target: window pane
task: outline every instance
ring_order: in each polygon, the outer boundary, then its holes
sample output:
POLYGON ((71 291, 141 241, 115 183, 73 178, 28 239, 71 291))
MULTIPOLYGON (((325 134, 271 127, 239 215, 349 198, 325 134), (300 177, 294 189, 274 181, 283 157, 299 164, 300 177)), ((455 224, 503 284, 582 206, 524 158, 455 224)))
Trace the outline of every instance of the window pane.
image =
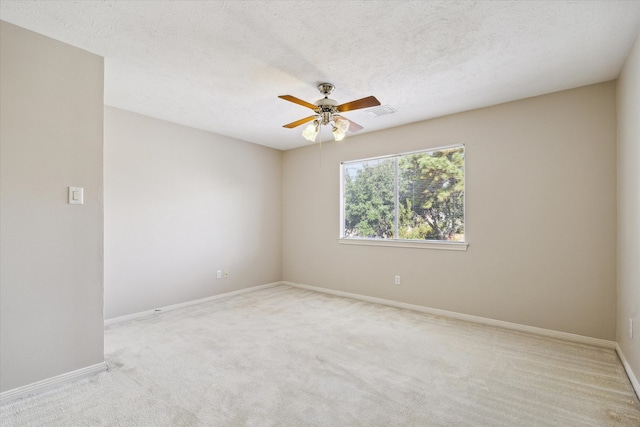
POLYGON ((344 165, 344 237, 377 238, 394 238, 394 221, 395 203, 394 198, 395 164, 394 159, 381 159, 350 163, 344 165))
POLYGON ((343 220, 341 237, 346 238, 359 238, 446 241, 465 241, 464 194, 464 174, 465 160, 464 145, 384 158, 374 159, 343 163, 343 220))
POLYGON ((399 157, 399 213, 400 211, 398 238, 405 239, 464 241, 464 147, 454 148, 408 155, 399 157))

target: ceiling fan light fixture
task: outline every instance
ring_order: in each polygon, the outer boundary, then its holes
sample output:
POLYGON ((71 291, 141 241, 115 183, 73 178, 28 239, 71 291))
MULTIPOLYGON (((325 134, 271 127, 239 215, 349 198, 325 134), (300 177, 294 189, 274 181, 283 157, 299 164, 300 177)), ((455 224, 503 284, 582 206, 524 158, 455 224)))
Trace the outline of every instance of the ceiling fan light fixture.
POLYGON ((334 121, 335 127, 336 127, 340 129, 344 132, 348 130, 350 126, 350 122, 346 118, 339 116, 335 116, 334 121))
POLYGON ((315 142, 316 137, 319 131, 319 127, 317 122, 315 121, 311 124, 310 124, 303 130, 302 135, 306 140, 313 142, 315 142))
POLYGON ((340 141, 344 139, 345 135, 345 130, 336 126, 334 126, 332 131, 334 138, 335 141, 340 141))

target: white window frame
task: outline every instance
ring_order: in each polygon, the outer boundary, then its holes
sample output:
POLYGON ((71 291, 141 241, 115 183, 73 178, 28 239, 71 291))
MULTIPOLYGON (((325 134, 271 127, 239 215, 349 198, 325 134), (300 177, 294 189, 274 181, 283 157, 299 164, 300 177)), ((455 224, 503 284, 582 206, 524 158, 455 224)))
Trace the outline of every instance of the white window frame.
MULTIPOLYGON (((348 245, 378 246, 427 249, 447 250, 458 251, 466 251, 469 244, 467 240, 466 197, 466 158, 467 152, 465 144, 456 144, 454 145, 431 148, 376 157, 344 161, 340 163, 340 213, 339 234, 338 243, 348 245), (459 147, 463 148, 465 153, 464 160, 465 164, 464 183, 465 187, 463 213, 465 224, 465 241, 416 240, 410 239, 398 239, 349 237, 349 238, 344 237, 345 209, 345 178, 344 174, 345 169, 344 165, 350 163, 389 159, 415 154, 445 150, 459 147)), ((398 177, 396 177, 394 185, 395 197, 396 201, 395 206, 396 211, 395 218, 395 228, 398 229, 398 205, 397 201, 398 197, 398 177)), ((396 167, 396 176, 398 172, 396 167)))

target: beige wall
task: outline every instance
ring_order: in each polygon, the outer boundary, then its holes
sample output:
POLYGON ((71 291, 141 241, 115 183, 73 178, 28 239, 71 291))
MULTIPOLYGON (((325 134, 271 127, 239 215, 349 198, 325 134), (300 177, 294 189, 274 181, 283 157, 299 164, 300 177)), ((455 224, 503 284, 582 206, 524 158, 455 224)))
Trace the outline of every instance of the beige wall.
POLYGON ((4 22, 0 22, 0 150, 1 154, 0 177, 1 194, 0 215, 0 392, 103 362, 103 199, 102 195, 103 115, 103 58, 4 22), (67 186, 84 187, 85 205, 68 205, 67 186))
POLYGON ((341 143, 325 143, 321 153, 316 145, 285 152, 283 167, 283 280, 322 287, 609 340, 615 339, 616 303, 616 149, 615 82, 610 82, 505 104, 346 139, 341 143), (466 143, 466 234, 469 246, 466 252, 401 248, 338 245, 339 223, 339 163, 344 161, 456 144, 466 143), (401 275, 402 285, 393 285, 393 276, 401 275))
POLYGON ((281 173, 282 153, 276 150, 155 119, 106 106, 105 111, 105 315, 107 319, 281 280, 282 253, 281 248, 281 173), (216 269, 229 270, 230 276, 226 279, 216 279, 216 269))
POLYGON ((618 231, 618 296, 617 341, 636 377, 640 381, 640 36, 639 36, 627 59, 618 83, 618 231), (634 322, 634 339, 629 339, 628 326, 630 317, 634 322))

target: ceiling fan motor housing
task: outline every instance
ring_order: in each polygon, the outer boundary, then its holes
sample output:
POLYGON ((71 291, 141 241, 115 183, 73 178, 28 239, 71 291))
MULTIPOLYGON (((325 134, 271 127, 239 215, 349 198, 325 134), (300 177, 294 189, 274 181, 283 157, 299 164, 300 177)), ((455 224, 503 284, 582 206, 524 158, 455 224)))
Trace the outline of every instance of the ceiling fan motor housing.
POLYGON ((321 108, 332 108, 338 110, 335 108, 338 104, 336 100, 331 99, 326 97, 321 99, 317 100, 315 104, 321 108))
POLYGON ((315 103, 318 107, 316 111, 319 115, 322 124, 325 125, 333 121, 333 115, 339 112, 336 107, 338 106, 338 101, 328 98, 328 94, 332 93, 335 88, 333 84, 327 83, 322 83, 318 85, 318 89, 325 97, 318 100, 315 103))
POLYGON ((337 102, 334 100, 328 98, 324 98, 315 102, 319 106, 316 110, 321 119, 322 124, 325 125, 332 121, 334 115, 338 113, 337 107, 337 102))

